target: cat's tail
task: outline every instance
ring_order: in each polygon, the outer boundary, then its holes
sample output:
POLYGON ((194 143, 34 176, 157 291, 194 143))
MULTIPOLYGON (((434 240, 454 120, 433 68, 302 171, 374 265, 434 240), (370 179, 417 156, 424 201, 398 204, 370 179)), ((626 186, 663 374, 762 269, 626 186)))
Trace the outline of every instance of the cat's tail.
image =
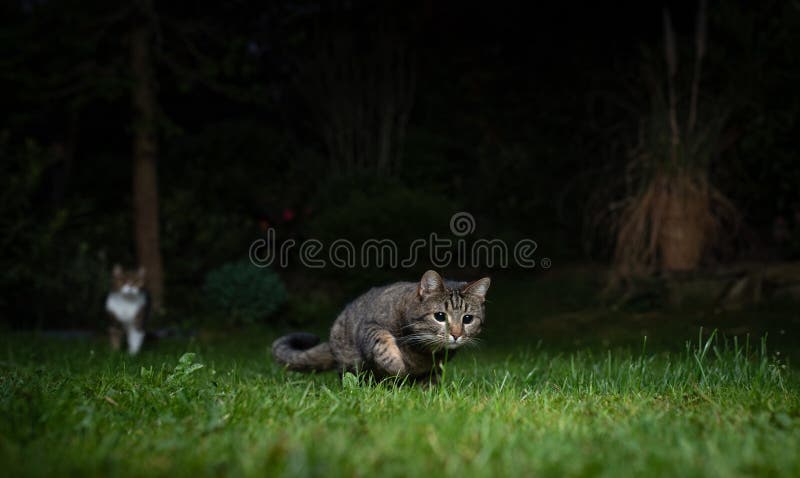
POLYGON ((328 342, 321 343, 318 337, 309 333, 292 333, 279 338, 272 344, 272 353, 275 360, 289 370, 305 372, 333 370, 337 363, 328 342))

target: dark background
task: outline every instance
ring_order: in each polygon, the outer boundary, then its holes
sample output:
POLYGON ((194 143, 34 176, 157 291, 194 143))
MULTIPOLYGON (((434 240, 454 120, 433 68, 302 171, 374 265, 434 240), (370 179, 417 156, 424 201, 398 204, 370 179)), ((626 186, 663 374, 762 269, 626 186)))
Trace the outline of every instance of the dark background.
MULTIPOLYGON (((287 268, 271 268, 288 292, 274 315, 252 317, 209 305, 209 273, 247 258, 248 246, 272 226, 281 238, 391 238, 402 244, 435 230, 445 233, 452 213, 468 210, 477 220, 476 237, 537 240, 539 256, 553 260, 551 270, 447 270, 448 275, 466 279, 485 272, 505 279, 508 308, 528 292, 518 284, 551 279, 566 286, 539 286, 574 305, 621 303, 638 312, 669 306, 675 277, 662 263, 636 279, 637 292, 600 295, 616 268, 614 227, 603 222, 604 211, 626 194, 623 182, 630 170, 630 148, 644 119, 657 115, 651 78, 665 79, 663 11, 668 8, 674 25, 679 68, 675 78, 681 104, 686 104, 693 71, 698 2, 396 2, 120 2, 27 0, 3 2, 0 8, 0 175, 2 250, 0 315, 8 328, 101 328, 109 272, 113 264, 138 265, 132 188, 139 117, 131 98, 138 81, 131 64, 131 31, 146 27, 156 114, 149 122, 157 142, 158 206, 164 274, 164 305, 155 323, 192 329, 202 324, 237 325, 246 322, 291 325, 330 320, 338 307, 364 287, 389 280, 414 280, 429 264, 406 270, 309 270, 294 262, 287 268), (353 165, 338 156, 325 136, 333 123, 351 121, 355 98, 367 99, 361 110, 374 114, 402 94, 396 104, 409 110, 401 131, 393 128, 390 167, 378 165, 379 123, 367 119, 359 131, 371 146, 356 152, 353 165), (410 90, 395 86, 399 78, 414 83, 410 90), (390 80, 366 81, 391 70, 390 80)), ((717 236, 696 265, 678 275, 679 281, 721 276, 720 286, 705 294, 713 311, 720 291, 749 272, 736 264, 792 264, 800 255, 800 170, 797 155, 800 65, 800 10, 794 2, 709 1, 706 48, 700 79, 700 124, 720 124, 701 167, 702 177, 735 207, 737 227, 717 236)))

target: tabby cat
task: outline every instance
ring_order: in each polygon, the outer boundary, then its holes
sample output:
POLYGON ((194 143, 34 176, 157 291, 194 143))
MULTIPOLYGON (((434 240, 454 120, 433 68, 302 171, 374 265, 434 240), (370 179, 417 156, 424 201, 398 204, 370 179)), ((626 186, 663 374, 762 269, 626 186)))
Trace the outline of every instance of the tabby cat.
POLYGON ((126 271, 118 264, 113 267, 111 282, 111 290, 106 298, 105 307, 110 317, 112 323, 109 327, 109 337, 112 348, 116 350, 120 348, 123 335, 126 339, 128 351, 132 356, 138 353, 145 339, 145 324, 150 312, 150 298, 145 285, 145 270, 142 266, 138 270, 126 271))
POLYGON ((378 378, 394 376, 436 381, 440 372, 440 364, 453 356, 459 347, 474 342, 485 319, 484 300, 490 284, 490 278, 483 278, 470 283, 446 281, 435 271, 427 271, 419 282, 402 282, 371 289, 345 307, 333 324, 328 342, 320 343, 319 337, 306 333, 293 333, 280 338, 273 343, 272 352, 276 361, 293 371, 319 371, 336 369, 340 372, 361 370, 371 372, 378 378))

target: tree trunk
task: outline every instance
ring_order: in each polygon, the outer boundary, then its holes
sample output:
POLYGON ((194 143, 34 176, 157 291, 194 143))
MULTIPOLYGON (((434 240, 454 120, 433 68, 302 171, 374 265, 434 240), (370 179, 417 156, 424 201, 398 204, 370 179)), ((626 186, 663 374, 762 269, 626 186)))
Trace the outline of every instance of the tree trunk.
POLYGON ((131 40, 131 56, 133 79, 132 95, 133 107, 133 182, 134 220, 136 248, 139 265, 146 268, 147 284, 151 294, 154 311, 161 311, 163 307, 163 269, 160 249, 159 226, 157 163, 158 146, 157 135, 157 105, 155 95, 155 80, 150 49, 152 32, 147 19, 143 19, 142 24, 133 28, 131 40))

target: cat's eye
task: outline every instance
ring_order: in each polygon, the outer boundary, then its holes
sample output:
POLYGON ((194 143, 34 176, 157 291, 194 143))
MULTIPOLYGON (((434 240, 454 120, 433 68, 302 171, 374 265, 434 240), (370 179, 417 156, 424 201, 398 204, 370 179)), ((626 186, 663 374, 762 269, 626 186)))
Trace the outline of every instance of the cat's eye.
POLYGON ((472 315, 464 315, 462 318, 462 323, 464 324, 468 324, 472 322, 474 318, 472 315))
POLYGON ((440 322, 445 322, 446 320, 446 314, 443 312, 437 312, 433 314, 435 319, 436 320, 440 322))

